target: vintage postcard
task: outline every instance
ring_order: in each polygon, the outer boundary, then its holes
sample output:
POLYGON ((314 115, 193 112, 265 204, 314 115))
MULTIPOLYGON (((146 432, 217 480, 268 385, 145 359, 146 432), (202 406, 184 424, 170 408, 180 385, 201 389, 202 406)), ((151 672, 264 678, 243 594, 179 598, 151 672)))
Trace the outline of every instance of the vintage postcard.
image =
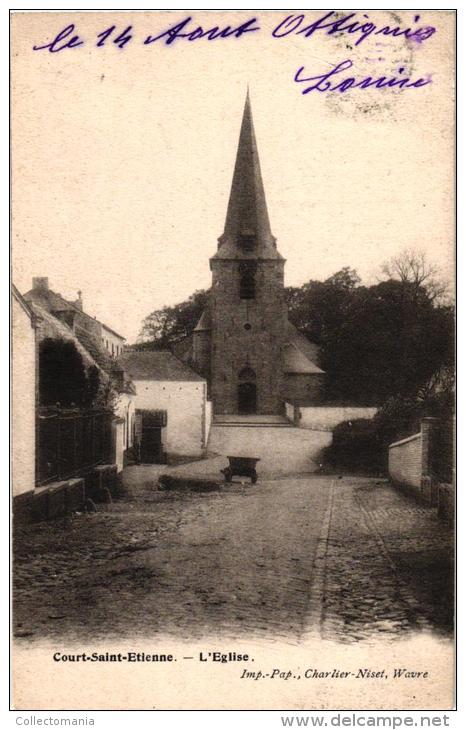
POLYGON ((11 12, 13 539, 13 707, 22 710, 194 710, 448 710, 455 707, 454 572, 455 12, 427 10, 328 10, 11 12))

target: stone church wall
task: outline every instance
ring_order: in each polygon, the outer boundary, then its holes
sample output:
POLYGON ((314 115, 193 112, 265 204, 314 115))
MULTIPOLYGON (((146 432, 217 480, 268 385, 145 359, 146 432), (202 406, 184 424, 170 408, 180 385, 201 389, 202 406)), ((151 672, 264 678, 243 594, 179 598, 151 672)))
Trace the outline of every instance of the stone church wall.
POLYGON ((280 361, 285 328, 285 315, 283 285, 283 261, 258 262, 256 276, 256 299, 239 299, 240 261, 224 261, 212 262, 213 276, 212 299, 212 395, 215 413, 224 414, 234 414, 238 412, 238 398, 239 374, 242 368, 247 366, 255 371, 257 392, 257 414, 280 414, 283 408, 281 367, 277 366, 280 361))
POLYGON ((198 332, 194 332, 192 336, 193 348, 193 366, 198 374, 208 379, 210 375, 211 340, 210 336, 210 332, 206 330, 203 330, 198 332))
POLYGON ((283 400, 295 405, 300 405, 304 406, 309 405, 319 404, 323 396, 325 375, 318 373, 308 373, 304 374, 285 374, 283 385, 283 400))

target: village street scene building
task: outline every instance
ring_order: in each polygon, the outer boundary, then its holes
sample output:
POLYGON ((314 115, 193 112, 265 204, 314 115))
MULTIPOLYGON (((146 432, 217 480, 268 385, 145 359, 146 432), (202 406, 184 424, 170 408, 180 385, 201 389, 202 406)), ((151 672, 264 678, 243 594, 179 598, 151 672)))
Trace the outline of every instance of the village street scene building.
MULTIPOLYGON (((453 523, 452 424, 443 414, 447 366, 425 376, 432 410, 407 414, 406 400, 396 401, 397 391, 390 392, 385 364, 370 367, 372 347, 364 357, 362 378, 349 356, 333 357, 331 347, 344 339, 357 309, 355 278, 349 267, 322 283, 293 294, 285 285, 285 264, 270 224, 249 95, 245 102, 224 229, 210 258, 212 285, 189 331, 166 345, 162 338, 129 343, 118 332, 118 322, 103 323, 86 312, 85 293, 70 301, 53 290, 61 283, 37 276, 28 292, 13 291, 13 509, 15 513, 15 636, 19 642, 63 638, 166 636, 199 639, 205 635, 286 638, 298 643, 310 636, 347 643, 409 636, 421 630, 449 638, 453 624, 453 523), (308 334, 318 327, 313 319, 297 326, 300 301, 315 291, 330 313, 315 342, 308 334), (359 376, 368 389, 362 396, 350 387, 359 376)), ((388 279, 374 297, 377 319, 382 301, 393 301, 403 283, 405 301, 413 285, 388 279)), ((431 302, 419 286, 410 304, 431 314, 431 302)), ((364 316, 347 338, 354 342, 364 316)), ((366 304, 370 299, 369 288, 360 287, 366 304)), ((400 368, 407 349, 398 358, 400 368)))

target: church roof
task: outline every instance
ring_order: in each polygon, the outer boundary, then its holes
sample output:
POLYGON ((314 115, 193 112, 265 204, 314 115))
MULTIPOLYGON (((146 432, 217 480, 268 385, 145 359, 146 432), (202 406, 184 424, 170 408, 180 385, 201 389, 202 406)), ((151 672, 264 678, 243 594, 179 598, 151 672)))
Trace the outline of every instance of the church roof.
POLYGON ((310 374, 323 373, 323 371, 302 352, 294 342, 289 342, 284 347, 284 372, 294 374, 310 374))
POLYGON ((307 374, 305 373, 323 374, 324 372, 316 363, 319 353, 319 346, 309 341, 306 336, 299 332, 291 322, 287 319, 286 328, 286 336, 287 340, 284 347, 284 372, 292 374, 307 374))
POLYGON ((253 123, 249 94, 246 98, 227 213, 223 235, 219 239, 219 249, 212 259, 270 259, 274 260, 283 258, 276 249, 276 241, 271 231, 253 123), (255 241, 254 250, 246 252, 239 242, 243 236, 253 237, 255 241))
POLYGON ((118 361, 134 380, 177 381, 181 382, 190 381, 202 381, 204 380, 187 365, 176 357, 170 351, 129 351, 124 353, 119 357, 118 361))
POLYGON ((204 309, 200 318, 194 330, 195 332, 204 331, 209 331, 211 328, 211 321, 210 308, 204 309))
POLYGON ((316 343, 312 342, 303 334, 287 319, 286 328, 286 334, 290 342, 292 342, 302 351, 305 356, 313 362, 318 362, 320 348, 316 343))

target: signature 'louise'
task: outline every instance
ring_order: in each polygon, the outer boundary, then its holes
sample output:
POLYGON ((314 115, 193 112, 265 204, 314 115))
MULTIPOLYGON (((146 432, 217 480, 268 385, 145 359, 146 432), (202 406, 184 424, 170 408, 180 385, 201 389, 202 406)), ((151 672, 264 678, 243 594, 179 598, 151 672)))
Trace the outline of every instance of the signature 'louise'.
POLYGON ((296 72, 294 78, 294 82, 306 84, 306 87, 302 91, 303 96, 313 91, 324 92, 332 92, 337 91, 342 93, 354 88, 364 89, 371 88, 381 89, 382 88, 397 88, 401 89, 412 88, 419 88, 431 83, 433 79, 427 78, 420 78, 413 80, 408 76, 404 75, 405 71, 404 67, 399 67, 398 72, 399 76, 392 75, 392 76, 381 75, 376 77, 370 76, 366 76, 358 80, 355 76, 347 76, 341 79, 341 74, 354 66, 352 61, 348 59, 339 63, 327 72, 313 76, 304 76, 304 66, 301 66, 296 72))

